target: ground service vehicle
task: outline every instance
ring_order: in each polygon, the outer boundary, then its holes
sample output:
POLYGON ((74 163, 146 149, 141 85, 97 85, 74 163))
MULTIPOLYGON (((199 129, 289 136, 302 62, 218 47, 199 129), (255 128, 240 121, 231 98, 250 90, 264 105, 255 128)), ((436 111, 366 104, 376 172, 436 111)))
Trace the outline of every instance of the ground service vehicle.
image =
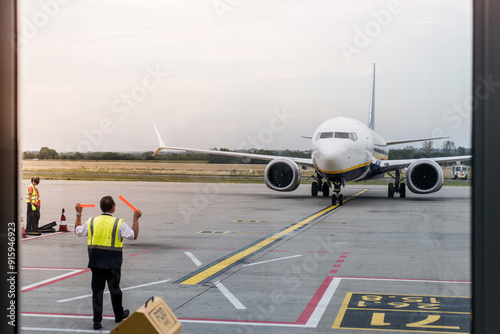
POLYGON ((468 176, 468 170, 467 166, 463 165, 457 165, 452 167, 452 177, 455 181, 458 177, 458 179, 462 179, 467 180, 468 176))

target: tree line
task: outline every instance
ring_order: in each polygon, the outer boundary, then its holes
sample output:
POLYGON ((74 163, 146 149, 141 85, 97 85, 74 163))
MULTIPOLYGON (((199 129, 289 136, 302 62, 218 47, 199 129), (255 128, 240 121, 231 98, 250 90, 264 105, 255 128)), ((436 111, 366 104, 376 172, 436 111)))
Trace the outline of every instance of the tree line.
MULTIPOLYGON (((27 151, 23 152, 23 159, 27 160, 31 159, 48 160, 46 159, 61 160, 97 160, 108 161, 112 160, 147 161, 170 161, 174 162, 193 161, 222 164, 249 163, 266 163, 266 161, 254 159, 247 161, 243 161, 242 158, 202 153, 186 152, 161 152, 153 157, 153 151, 139 152, 68 152, 60 153, 53 149, 46 147, 42 147, 38 152, 34 151, 27 151)), ((402 149, 389 149, 389 159, 416 159, 430 157, 452 156, 471 155, 471 148, 455 147, 454 143, 450 141, 444 142, 441 149, 433 148, 433 141, 425 141, 420 149, 412 146, 408 146, 402 149)), ((302 158, 311 158, 311 151, 287 150, 262 150, 254 150, 238 151, 241 152, 265 155, 284 156, 302 158)), ((213 147, 212 150, 218 151, 237 152, 224 148, 218 149, 213 147)))

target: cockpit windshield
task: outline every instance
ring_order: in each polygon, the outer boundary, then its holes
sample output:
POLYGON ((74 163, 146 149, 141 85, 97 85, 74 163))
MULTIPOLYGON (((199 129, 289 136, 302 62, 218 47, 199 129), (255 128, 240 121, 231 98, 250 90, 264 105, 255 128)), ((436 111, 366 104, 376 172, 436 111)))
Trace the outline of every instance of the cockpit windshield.
POLYGON ((358 140, 358 136, 353 132, 319 132, 316 137, 316 141, 320 139, 329 139, 333 138, 340 139, 349 139, 353 141, 357 141, 358 140))

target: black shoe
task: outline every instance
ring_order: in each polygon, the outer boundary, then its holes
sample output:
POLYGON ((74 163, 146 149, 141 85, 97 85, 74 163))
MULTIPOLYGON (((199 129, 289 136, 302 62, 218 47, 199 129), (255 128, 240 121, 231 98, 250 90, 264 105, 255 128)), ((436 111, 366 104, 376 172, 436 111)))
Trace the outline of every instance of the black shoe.
POLYGON ((94 322, 93 328, 95 329, 93 330, 98 330, 102 328, 102 326, 100 322, 94 322))
POLYGON ((115 317, 115 322, 119 323, 120 322, 124 319, 128 317, 130 313, 131 312, 127 309, 125 310, 124 310, 121 318, 120 319, 116 318, 115 317))

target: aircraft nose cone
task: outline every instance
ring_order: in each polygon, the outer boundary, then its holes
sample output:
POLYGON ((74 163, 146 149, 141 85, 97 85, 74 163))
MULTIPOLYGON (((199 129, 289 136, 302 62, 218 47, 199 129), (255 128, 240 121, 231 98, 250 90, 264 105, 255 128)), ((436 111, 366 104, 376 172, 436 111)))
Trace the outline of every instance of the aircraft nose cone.
POLYGON ((325 172, 332 173, 336 172, 341 170, 342 161, 349 158, 346 149, 338 145, 324 145, 314 152, 313 157, 313 163, 321 170, 325 172))

